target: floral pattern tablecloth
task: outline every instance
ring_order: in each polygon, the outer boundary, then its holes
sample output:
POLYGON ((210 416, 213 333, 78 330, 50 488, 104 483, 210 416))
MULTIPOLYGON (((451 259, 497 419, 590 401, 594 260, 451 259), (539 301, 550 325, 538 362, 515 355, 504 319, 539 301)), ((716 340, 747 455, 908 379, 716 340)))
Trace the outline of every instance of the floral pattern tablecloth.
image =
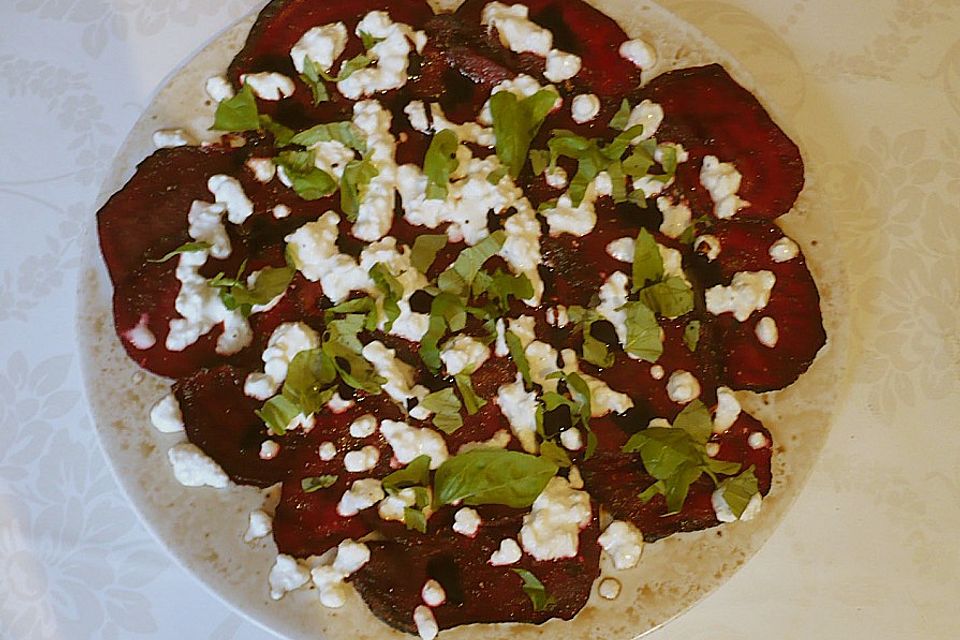
MULTIPOLYGON (((794 127, 808 131, 808 161, 825 165, 838 238, 846 249, 853 331, 851 384, 826 447, 801 497, 770 541, 729 583, 650 639, 956 638, 960 576, 960 465, 960 141, 960 2, 954 0, 664 0, 660 2, 725 46, 752 72, 794 127)), ((113 154, 163 78, 212 35, 258 5, 256 0, 2 0, 0 14, 0 437, 0 639, 172 638, 259 639, 274 637, 229 609, 176 566, 144 530, 109 472, 83 401, 74 332, 81 237, 93 220, 93 203, 113 154)))

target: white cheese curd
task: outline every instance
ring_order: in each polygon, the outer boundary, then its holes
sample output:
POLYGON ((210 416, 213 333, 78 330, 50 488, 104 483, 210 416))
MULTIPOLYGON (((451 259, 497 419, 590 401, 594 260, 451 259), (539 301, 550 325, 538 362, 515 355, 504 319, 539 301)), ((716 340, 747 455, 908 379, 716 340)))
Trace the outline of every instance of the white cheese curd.
POLYGON ((457 533, 471 538, 475 536, 482 522, 482 521, 477 511, 468 507, 462 507, 454 514, 454 523, 451 528, 457 533))
POLYGON ((378 514, 381 519, 387 521, 404 521, 406 508, 415 506, 416 500, 416 494, 413 488, 406 488, 401 490, 394 495, 388 495, 378 504, 378 514))
POLYGON ((456 375, 462 373, 469 374, 479 369, 490 357, 490 351, 488 347, 478 340, 467 335, 459 334, 443 344, 440 354, 440 359, 444 363, 448 375, 456 375))
POLYGON ((347 98, 353 100, 376 93, 400 88, 405 85, 408 79, 407 71, 411 49, 411 44, 408 34, 413 35, 409 26, 399 23, 394 23, 385 11, 371 11, 361 19, 355 31, 358 36, 362 32, 380 40, 368 52, 375 62, 370 66, 353 72, 349 77, 337 82, 337 89, 347 98))
POLYGON ((793 240, 785 236, 776 241, 769 249, 769 254, 776 263, 782 263, 795 259, 799 254, 799 247, 793 240))
POLYGON ((675 203, 669 196, 661 196, 656 199, 657 206, 663 217, 659 230, 668 237, 673 238, 679 238, 690 225, 692 221, 692 211, 687 205, 681 202, 675 203))
POLYGON ((662 106, 649 100, 644 100, 634 107, 629 115, 626 128, 628 129, 638 125, 642 125, 643 129, 642 133, 630 142, 635 145, 654 136, 663 122, 664 116, 664 112, 662 106))
POLYGON ((419 605, 414 611, 413 617, 417 632, 421 640, 434 640, 439 632, 439 628, 436 620, 430 608, 424 605, 419 605))
POLYGON ((719 434, 724 432, 728 429, 735 423, 741 412, 741 406, 734 393, 730 388, 722 386, 717 389, 717 405, 714 416, 713 431, 719 434))
POLYGON ((260 459, 265 460, 272 460, 280 453, 280 445, 276 442, 272 440, 266 440, 261 443, 259 454, 260 459))
POLYGON ((556 326, 563 329, 569 322, 569 315, 566 307, 562 305, 558 305, 555 307, 551 307, 547 309, 545 317, 548 324, 552 326, 556 326))
POLYGON ((642 534, 639 529, 629 522, 615 520, 607 528, 599 538, 598 542, 611 559, 616 569, 623 570, 635 567, 640 559, 644 543, 642 534))
POLYGON ((603 599, 612 600, 617 599, 621 591, 621 584, 617 579, 608 577, 601 580, 598 586, 598 593, 603 599))
POLYGON ((622 43, 619 48, 619 53, 621 57, 631 62, 637 67, 643 70, 648 70, 655 66, 657 61, 657 57, 656 50, 649 44, 641 39, 632 39, 622 43))
POLYGON ((646 175, 634 180, 632 185, 635 190, 639 190, 644 194, 644 198, 647 199, 659 194, 667 187, 673 184, 674 180, 672 177, 666 182, 653 176, 646 175))
POLYGON ((184 424, 181 409, 176 397, 172 392, 168 392, 153 405, 150 412, 150 420, 153 426, 159 431, 165 433, 172 433, 184 431, 184 424))
POLYGON ((343 541, 338 545, 334 559, 328 564, 320 564, 314 567, 310 573, 311 578, 319 593, 321 604, 328 608, 341 608, 345 603, 349 588, 345 581, 347 577, 358 570, 370 560, 370 552, 368 547, 362 543, 348 539, 343 541))
POLYGON ((504 566, 514 564, 520 560, 522 556, 522 551, 516 541, 509 538, 502 540, 498 549, 491 554, 488 563, 494 566, 504 566))
POLYGON ((705 452, 707 456, 712 458, 717 456, 720 451, 720 446, 718 443, 710 442, 705 445, 705 452))
POLYGON ((535 392, 526 392, 521 375, 518 373, 515 382, 499 386, 496 400, 501 412, 507 420, 513 434, 519 441, 524 450, 529 453, 536 453, 538 449, 536 437, 536 424, 535 413, 537 406, 537 397, 535 392))
POLYGON ((606 248, 607 254, 619 261, 627 263, 633 263, 635 252, 635 239, 630 237, 623 237, 610 242, 606 248))
POLYGON ((208 78, 205 83, 205 90, 207 94, 213 101, 218 103, 234 97, 235 93, 232 85, 228 79, 223 75, 219 75, 208 78))
POLYGON ((662 164, 665 162, 667 149, 673 149, 677 165, 689 161, 689 154, 682 145, 673 143, 664 143, 659 145, 654 152, 654 158, 657 162, 662 164))
POLYGON ((350 424, 349 431, 351 436, 359 439, 366 438, 376 433, 378 425, 376 417, 371 414, 367 414, 355 420, 350 424))
POLYGON ((264 401, 275 394, 286 377, 290 362, 301 352, 318 348, 320 344, 320 337, 311 327, 301 322, 287 322, 278 326, 271 335, 266 348, 261 357, 264 364, 264 373, 254 372, 247 376, 244 386, 245 395, 264 401))
POLYGON ((776 281, 775 275, 769 271, 764 270, 756 272, 735 272, 730 286, 716 285, 705 292, 707 310, 714 315, 720 315, 724 313, 732 313, 738 321, 743 322, 755 312, 764 309, 769 301, 769 297, 776 281))
POLYGON ((424 102, 420 100, 413 100, 404 107, 404 113, 406 114, 411 125, 414 129, 422 133, 429 134, 432 130, 427 114, 424 102))
POLYGON ((611 196, 613 189, 613 185, 611 177, 609 173, 605 171, 601 171, 595 178, 595 187, 598 196, 611 196))
POLYGON ((517 336, 520 341, 521 346, 525 348, 536 339, 535 332, 535 318, 532 316, 522 315, 515 318, 509 318, 509 330, 517 336))
POLYGON ((504 243, 499 252, 515 274, 526 276, 530 282, 534 291, 534 296, 524 301, 531 306, 539 306, 544 289, 544 285, 538 269, 542 261, 540 242, 541 229, 535 213, 525 200, 515 203, 518 212, 506 219, 504 226, 506 237, 504 243))
POLYGON ((580 473, 578 468, 575 466, 571 466, 568 472, 568 480, 572 489, 582 489, 584 485, 581 473, 580 473))
POLYGON ((555 167, 546 169, 544 173, 544 177, 547 184, 549 186, 556 189, 561 189, 567 186, 568 182, 568 177, 566 172, 560 165, 555 167))
POLYGON ((575 76, 581 69, 582 65, 582 61, 580 57, 573 54, 561 51, 557 49, 551 49, 546 57, 546 69, 544 73, 545 77, 552 82, 561 82, 575 76))
POLYGON ((314 164, 317 168, 334 177, 338 180, 342 179, 345 168, 349 162, 355 159, 356 155, 354 151, 340 142, 335 140, 319 141, 307 148, 314 152, 314 164))
POLYGON ((139 350, 146 350, 151 348, 156 344, 157 340, 155 334, 148 328, 149 314, 142 314, 137 324, 131 329, 122 334, 130 343, 135 348, 139 350))
POLYGON ((440 433, 429 428, 420 428, 412 427, 404 422, 385 420, 381 423, 380 431, 393 450, 395 459, 402 464, 407 464, 421 455, 426 455, 430 457, 430 469, 437 469, 449 456, 445 441, 440 433))
MULTIPOLYGON (((395 162, 396 140, 390 131, 393 116, 375 100, 366 100, 353 105, 353 122, 366 138, 368 153, 368 159, 378 171, 378 175, 371 179, 362 195, 356 221, 352 229, 352 235, 361 240, 371 242, 382 238, 389 230, 392 224, 395 205, 395 194, 397 183, 397 166, 395 162)), ((380 42, 374 49, 384 44, 380 42)))
POLYGON ((343 399, 336 391, 328 402, 326 406, 332 413, 337 414, 343 413, 354 406, 355 402, 351 399, 343 399))
POLYGON ((506 357, 509 353, 509 348, 506 342, 506 328, 504 318, 498 318, 495 323, 496 335, 494 353, 495 356, 500 357, 506 357))
POLYGON ((749 447, 755 450, 763 448, 768 446, 768 441, 765 435, 761 432, 752 432, 748 438, 747 442, 749 447))
POLYGON ((555 206, 551 208, 547 208, 543 213, 548 222, 551 236, 556 236, 566 233, 579 237, 585 236, 593 231, 597 221, 595 202, 602 195, 600 186, 609 186, 609 175, 606 179, 607 185, 600 185, 601 180, 599 175, 586 188, 583 199, 575 208, 569 194, 565 193, 560 196, 555 206))
POLYGON ((264 538, 272 532, 272 520, 271 516, 262 510, 253 510, 249 515, 248 528, 244 535, 244 541, 248 543, 258 539, 264 538))
MULTIPOLYGON (((525 74, 521 74, 513 78, 506 79, 495 86, 491 91, 491 96, 502 91, 507 91, 522 99, 534 95, 542 89, 550 90, 558 95, 552 111, 559 109, 563 105, 563 100, 556 88, 551 84, 544 86, 539 83, 537 79, 525 74)), ((493 122, 489 98, 483 106, 477 119, 481 124, 489 126, 493 122)))
POLYGON ((234 224, 242 224, 253 212, 253 205, 244 192, 241 183, 235 177, 219 174, 211 177, 208 181, 208 188, 215 197, 216 203, 221 204, 226 208, 228 220, 234 224))
POLYGON ((198 271, 206 262, 208 255, 206 250, 182 253, 175 273, 182 286, 175 300, 175 308, 181 317, 169 320, 169 330, 165 343, 166 348, 171 351, 182 351, 206 334, 218 324, 223 323, 223 333, 217 338, 216 353, 223 355, 233 355, 251 343, 252 335, 249 325, 239 310, 230 311, 224 305, 217 289, 208 285, 206 279, 198 271))
POLYGON ((332 460, 337 455, 337 449, 333 442, 323 442, 318 449, 318 453, 321 460, 326 461, 332 460))
POLYGON ((660 380, 664 377, 665 373, 664 368, 660 365, 653 365, 650 369, 650 374, 652 378, 656 380, 660 380))
POLYGON ((594 94, 581 94, 574 97, 571 107, 571 114, 574 121, 581 124, 591 121, 599 114, 601 104, 599 98, 594 94))
POLYGON ((264 183, 268 183, 276 176, 276 166, 271 158, 250 158, 245 162, 245 166, 251 171, 258 182, 264 183))
POLYGON ((694 250, 702 255, 706 256, 708 260, 713 261, 719 256, 721 249, 721 243, 717 237, 709 234, 705 234, 696 238, 694 242, 694 250))
POLYGON ((510 444, 512 437, 511 432, 505 429, 500 429, 493 434, 489 439, 482 441, 476 441, 468 442, 459 447, 457 454, 462 454, 474 449, 504 449, 510 444))
POLYGON ((152 137, 154 145, 157 149, 182 147, 183 146, 192 146, 198 144, 197 140, 189 133, 182 129, 176 128, 174 129, 163 129, 155 131, 152 137))
POLYGON ((712 504, 717 519, 721 522, 733 522, 738 520, 745 521, 752 520, 760 511, 762 504, 762 496, 758 493, 753 495, 739 518, 735 515, 724 497, 722 488, 719 488, 713 492, 711 499, 712 504))
POLYGON ((750 204, 741 199, 737 194, 741 184, 742 176, 732 163, 723 163, 715 156, 709 155, 704 157, 701 169, 700 180, 703 187, 709 192, 714 204, 714 213, 717 218, 724 219, 730 218, 743 208, 750 204))
POLYGON ((530 513, 524 517, 519 536, 524 551, 537 560, 543 561, 574 557, 578 554, 579 532, 590 523, 591 517, 590 496, 586 492, 573 489, 565 478, 553 477, 533 503, 530 513))
POLYGON ((556 349, 547 343, 535 340, 526 345, 525 352, 528 362, 532 381, 542 386, 547 391, 555 391, 557 387, 557 380, 547 378, 561 368, 557 365, 558 353, 556 349))
POLYGON ((441 584, 432 578, 426 581, 421 590, 421 597, 424 603, 430 607, 437 607, 443 604, 446 600, 446 593, 441 584))
MULTIPOLYGON (((201 201, 193 201, 188 214, 188 232, 193 239, 199 242, 204 242, 210 245, 208 252, 214 258, 223 259, 229 256, 232 250, 230 238, 222 221, 223 215, 226 211, 226 207, 221 203, 213 204, 201 201)), ((197 254, 198 259, 202 252, 187 252, 197 254)))
POLYGON ((599 290, 599 298, 600 302, 596 309, 599 314, 614 326, 618 338, 621 344, 626 344, 628 331, 626 322, 627 312, 622 308, 626 305, 629 292, 628 286, 629 280, 628 276, 622 272, 618 271, 609 276, 599 290))
MULTIPOLYGON (((632 399, 626 394, 618 392, 610 388, 606 383, 599 379, 579 371, 577 355, 573 349, 564 349, 561 354, 564 364, 563 370, 567 373, 578 372, 581 378, 586 382, 591 394, 591 417, 601 417, 611 412, 621 414, 634 406, 632 399)), ((556 380, 552 380, 552 385, 540 383, 546 390, 556 390, 556 380)))
POLYGON ((432 122, 432 130, 436 132, 447 130, 453 131, 461 143, 470 142, 489 148, 493 148, 497 142, 492 128, 486 127, 476 122, 467 121, 460 124, 448 120, 440 104, 431 102, 430 106, 432 122))
POLYGON ((248 84, 255 95, 261 99, 269 101, 278 101, 282 99, 290 97, 295 91, 295 85, 292 79, 282 74, 274 72, 261 72, 263 73, 245 74, 240 76, 241 83, 248 84))
POLYGON ((690 287, 690 283, 682 267, 682 254, 677 250, 657 243, 657 247, 661 257, 664 275, 668 277, 676 277, 681 279, 690 287))
POLYGON ((379 460, 380 453, 377 447, 369 445, 359 450, 351 451, 347 452, 344 457, 344 466, 347 471, 353 473, 368 471, 374 468, 379 460))
POLYGON ((337 506, 337 514, 343 517, 349 517, 355 515, 361 511, 371 507, 385 497, 380 480, 372 478, 367 478, 354 481, 351 486, 342 496, 337 506))
POLYGON ((287 206, 282 204, 277 204, 271 211, 272 215, 277 219, 282 219, 288 217, 292 213, 291 209, 287 206))
POLYGON ((296 590, 306 584, 310 578, 310 573, 308 569, 300 564, 296 559, 288 555, 281 554, 277 556, 274 566, 270 570, 269 576, 270 594, 272 599, 279 600, 288 592, 296 590))
POLYGON ((583 446, 583 440, 581 431, 577 428, 570 428, 561 432, 560 437, 560 441, 563 447, 571 451, 575 451, 580 450, 583 446))
POLYGON ((699 397, 701 390, 699 382, 691 373, 683 370, 678 370, 672 373, 667 383, 667 393, 670 400, 679 404, 686 404, 699 397))
POLYGON ((388 349, 381 341, 374 341, 364 346, 362 353, 363 357, 372 364, 378 374, 387 380, 383 388, 392 399, 403 406, 412 398, 423 399, 429 392, 424 386, 414 384, 415 369, 396 357, 396 350, 388 349))
POLYGON ((294 252, 294 260, 298 269, 308 280, 320 282, 324 293, 334 304, 342 303, 353 290, 368 290, 373 288, 374 284, 367 274, 352 257, 339 252, 337 244, 339 216, 332 211, 328 211, 316 221, 305 224, 292 234, 288 235, 285 239, 294 252))
POLYGON ((335 62, 342 54, 346 46, 348 35, 346 27, 342 22, 338 22, 314 27, 305 32, 291 49, 290 56, 298 73, 303 73, 305 69, 305 60, 309 59, 324 71, 329 71, 335 62))
POLYGON ((522 4, 507 5, 499 2, 491 2, 484 7, 481 18, 482 24, 497 30, 501 42, 504 46, 517 53, 533 53, 546 58, 552 49, 553 39, 552 33, 528 19, 529 8, 522 4))
MULTIPOLYGON (((400 314, 395 320, 389 333, 413 341, 419 341, 429 328, 429 314, 413 313, 409 305, 409 299, 417 291, 427 286, 427 279, 411 264, 411 249, 405 245, 398 246, 395 238, 389 236, 367 246, 361 251, 360 266, 368 272, 378 263, 387 268, 402 287, 402 295, 398 303, 400 314)), ((371 293, 377 299, 379 314, 378 328, 384 330, 387 319, 382 310, 384 295, 379 289, 374 289, 371 293)))
POLYGON ((168 451, 168 458, 173 468, 174 475, 179 483, 188 487, 195 487, 208 486, 216 488, 225 488, 228 483, 228 477, 221 467, 198 447, 190 443, 182 443, 172 447, 168 451))
POLYGON ((770 317, 762 317, 755 326, 755 333, 760 343, 769 348, 774 348, 778 342, 779 336, 778 327, 774 319, 770 317))

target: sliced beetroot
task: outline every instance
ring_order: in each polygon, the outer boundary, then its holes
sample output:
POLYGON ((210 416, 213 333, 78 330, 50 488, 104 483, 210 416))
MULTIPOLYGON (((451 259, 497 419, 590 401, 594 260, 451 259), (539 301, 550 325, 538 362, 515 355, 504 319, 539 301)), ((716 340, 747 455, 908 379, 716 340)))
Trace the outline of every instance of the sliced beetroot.
POLYGON ((681 143, 691 156, 678 170, 677 183, 697 215, 712 213, 713 203, 708 192, 700 185, 700 173, 705 155, 714 155, 722 162, 733 163, 743 177, 738 195, 751 204, 736 214, 742 218, 773 219, 789 211, 804 184, 804 168, 798 147, 771 118, 755 96, 735 82, 719 64, 670 71, 654 79, 639 92, 639 99, 648 99, 662 105, 666 116, 657 134, 658 140, 681 143))
POLYGON ((371 531, 362 514, 343 518, 337 512, 337 506, 343 495, 355 481, 366 478, 381 478, 391 471, 392 450, 379 433, 363 438, 355 438, 350 435, 350 425, 361 416, 372 414, 380 421, 384 419, 402 419, 399 409, 382 395, 363 398, 340 413, 325 412, 316 417, 314 427, 309 433, 309 445, 300 448, 288 479, 283 484, 281 499, 275 514, 273 530, 279 552, 299 557, 321 554, 346 538, 359 538, 371 531), (346 472, 344 458, 348 452, 361 449, 366 446, 375 446, 379 452, 378 461, 373 468, 360 472, 346 472), (329 475, 338 478, 331 487, 308 492, 303 485, 303 479, 329 475), (328 461, 320 458, 319 445, 330 442, 336 449, 336 455, 328 461))
POLYGON ((205 369, 175 383, 173 389, 182 410, 187 437, 222 467, 235 483, 263 487, 280 482, 288 476, 298 458, 297 450, 311 439, 300 430, 291 431, 282 436, 271 435, 261 419, 255 413, 264 403, 244 395, 243 386, 248 371, 224 365, 213 369, 205 369), (261 444, 267 440, 273 440, 280 445, 279 452, 273 459, 265 460, 260 457, 261 444))
POLYGON ((523 512, 499 507, 479 507, 482 523, 475 537, 469 538, 454 532, 448 525, 450 514, 437 513, 430 521, 439 520, 445 525, 432 527, 427 535, 408 533, 390 541, 370 543, 371 560, 350 578, 373 613, 392 626, 416 634, 413 618, 414 609, 423 603, 420 593, 427 580, 433 579, 439 582, 446 593, 446 601, 432 611, 441 630, 469 623, 519 622, 540 623, 552 618, 570 619, 581 609, 588 599, 593 582, 599 572, 598 522, 595 507, 592 522, 580 535, 578 555, 574 558, 551 561, 537 561, 525 553, 517 564, 494 567, 487 562, 504 538, 517 540, 523 512), (528 570, 543 582, 547 592, 556 599, 556 603, 543 611, 535 611, 530 599, 522 589, 523 581, 512 569, 528 570), (496 594, 496 605, 491 607, 490 594, 496 594))
MULTIPOLYGON (((640 84, 640 70, 619 54, 620 45, 629 38, 616 21, 582 0, 522 0, 529 8, 529 19, 552 32, 554 48, 580 56, 582 63, 581 71, 569 83, 570 95, 577 93, 593 93, 603 96, 622 96, 640 84)), ((545 66, 543 59, 531 54, 518 55, 508 51, 504 55, 512 66, 522 68, 529 74, 542 73, 545 66)), ((488 4, 487 0, 468 0, 454 14, 466 24, 480 24, 483 8, 488 4)), ((490 37, 497 42, 497 35, 494 31, 490 37)))
MULTIPOLYGON (((630 521, 640 529, 646 541, 651 542, 679 532, 695 531, 720 525, 710 499, 716 487, 706 474, 692 485, 680 513, 668 515, 664 497, 658 494, 645 504, 637 497, 656 480, 645 472, 639 454, 628 454, 602 447, 595 456, 581 464, 580 468, 588 491, 617 519, 630 521)), ((761 495, 767 495, 771 484, 770 462, 772 449, 772 437, 758 420, 742 412, 736 422, 723 434, 712 436, 711 441, 720 446, 716 459, 740 463, 743 471, 753 465, 761 495), (750 434, 761 433, 764 439, 755 450, 749 443, 750 434)))
POLYGON ((712 264, 701 257, 693 263, 709 285, 717 283, 728 286, 737 272, 771 271, 776 278, 767 306, 755 312, 743 322, 738 322, 730 312, 709 319, 715 322, 718 339, 718 359, 723 370, 722 382, 732 388, 768 391, 784 388, 793 382, 809 367, 826 340, 821 314, 817 287, 800 252, 792 259, 777 263, 770 254, 770 247, 786 237, 776 224, 761 222, 731 222, 716 225, 710 232, 718 239, 722 250, 712 264), (765 317, 773 318, 779 337, 774 347, 763 345, 757 335, 757 324, 765 317))

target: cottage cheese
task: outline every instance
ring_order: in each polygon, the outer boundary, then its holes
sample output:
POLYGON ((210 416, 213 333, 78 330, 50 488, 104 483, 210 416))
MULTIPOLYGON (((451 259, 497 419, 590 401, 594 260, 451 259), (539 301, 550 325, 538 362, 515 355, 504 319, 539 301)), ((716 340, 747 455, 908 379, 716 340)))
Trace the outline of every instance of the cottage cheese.
POLYGON ((365 544, 346 539, 339 544, 333 561, 328 564, 320 564, 311 569, 310 576, 319 593, 321 604, 329 608, 341 608, 345 603, 349 587, 344 581, 350 575, 358 570, 370 560, 370 550, 365 544))
POLYGON ((669 398, 674 402, 681 404, 686 404, 699 397, 701 390, 699 382, 691 373, 683 370, 678 370, 672 373, 667 383, 667 393, 669 398))
POLYGON ((264 372, 253 372, 247 376, 244 386, 245 395, 265 401, 274 395, 285 380, 290 362, 301 352, 318 348, 320 344, 320 337, 311 327, 301 322, 288 322, 278 326, 272 333, 262 357, 264 364, 264 372))
POLYGON ((376 93, 400 88, 406 84, 408 79, 407 71, 411 46, 412 29, 407 25, 393 22, 386 11, 372 11, 362 18, 356 28, 357 35, 363 32, 381 40, 367 52, 375 61, 374 65, 356 71, 346 78, 337 83, 338 90, 346 97, 353 100, 376 93))
POLYGON ((454 516, 454 523, 452 527, 456 533, 469 537, 475 536, 482 522, 480 517, 477 511, 468 507, 463 507, 456 512, 454 516))
POLYGON ((619 49, 620 56, 633 63, 634 65, 643 70, 648 70, 655 66, 657 61, 656 50, 649 44, 641 39, 634 39, 623 42, 619 49))
POLYGON ((351 486, 342 496, 337 506, 337 514, 343 517, 347 517, 355 515, 361 511, 371 507, 385 497, 380 480, 369 478, 353 481, 351 486))
POLYGON ((714 203, 714 213, 717 218, 724 219, 732 217, 741 209, 749 205, 747 201, 741 199, 737 194, 741 184, 742 176, 736 169, 733 164, 720 162, 716 156, 709 155, 704 157, 700 175, 700 181, 704 188, 708 190, 714 203))
POLYGON ((601 104, 599 98, 594 94, 581 94, 574 97, 571 107, 571 115, 575 122, 582 124, 593 120, 599 113, 601 104))
POLYGON ((172 447, 168 451, 168 458, 173 468, 174 474, 178 482, 187 487, 196 487, 207 486, 224 489, 228 484, 228 477, 221 467, 194 444, 188 443, 182 443, 172 447))
POLYGON ((756 272, 735 272, 730 286, 716 285, 705 292, 707 310, 714 315, 720 315, 724 313, 732 313, 738 321, 743 322, 755 312, 764 309, 768 303, 770 294, 776 282, 776 277, 772 272, 764 270, 756 272))
POLYGON ((241 75, 240 79, 242 83, 248 84, 255 95, 261 99, 269 101, 278 101, 282 99, 287 98, 294 94, 295 90, 295 85, 292 79, 279 73, 271 72, 261 72, 263 73, 245 74, 241 75))
POLYGON ((440 353, 440 359, 444 363, 448 375, 455 375, 463 373, 469 374, 479 369, 490 358, 490 351, 488 347, 478 340, 466 335, 460 334, 449 340, 444 344, 440 353))
POLYGON ((262 510, 254 510, 249 515, 249 521, 248 528, 244 535, 244 541, 249 542, 266 537, 272 532, 272 520, 271 516, 262 510))
POLYGON ((158 149, 197 145, 197 140, 191 134, 182 129, 162 129, 154 132, 152 139, 155 147, 158 149))
POLYGON ((560 477, 553 477, 533 503, 530 514, 525 516, 518 536, 525 552, 538 560, 543 561, 574 557, 578 554, 579 532, 590 523, 591 517, 590 496, 586 492, 572 489, 568 481, 560 477))
POLYGON ((303 73, 305 69, 305 60, 309 59, 324 71, 329 71, 335 62, 342 54, 346 46, 348 35, 346 27, 341 21, 311 28, 300 38, 290 51, 290 56, 298 73, 303 73))
POLYGON ((735 423, 741 412, 741 406, 733 391, 727 387, 719 387, 717 390, 717 407, 714 416, 713 429, 715 433, 723 433, 735 423))
POLYGON ((404 422, 385 420, 381 423, 380 431, 392 448, 397 461, 404 465, 422 455, 430 456, 430 469, 437 469, 449 456, 446 444, 441 434, 429 428, 420 428, 412 427, 404 422))
POLYGON ((491 554, 488 563, 494 566, 504 566, 514 564, 520 560, 522 556, 522 552, 519 546, 515 540, 508 538, 502 540, 498 549, 491 554))
POLYGON ((183 432, 184 428, 184 424, 181 409, 176 397, 172 392, 168 392, 152 406, 150 413, 150 420, 153 426, 159 431, 165 433, 183 432))
POLYGON ((298 589, 307 583, 310 578, 310 573, 306 567, 300 565, 296 559, 290 556, 281 554, 277 557, 274 565, 269 574, 270 594, 272 599, 279 600, 288 592, 298 589))
POLYGON ((797 244, 788 237, 784 236, 776 241, 769 249, 769 255, 775 262, 780 263, 786 262, 795 259, 799 254, 799 248, 797 244))
POLYGON ((764 317, 760 319, 755 327, 755 333, 760 343, 769 348, 774 348, 778 342, 779 336, 778 327, 774 319, 770 317, 764 317))
POLYGON ((640 559, 644 542, 642 534, 632 523, 617 520, 611 523, 599 538, 598 542, 611 559, 616 569, 621 570, 630 569, 636 566, 640 559))

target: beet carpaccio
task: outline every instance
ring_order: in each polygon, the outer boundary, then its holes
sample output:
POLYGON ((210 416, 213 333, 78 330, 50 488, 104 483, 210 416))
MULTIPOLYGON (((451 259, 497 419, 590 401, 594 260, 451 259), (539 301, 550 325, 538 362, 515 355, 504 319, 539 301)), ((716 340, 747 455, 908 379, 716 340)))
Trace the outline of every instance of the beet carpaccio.
POLYGON ((195 144, 181 131, 157 132, 158 149, 98 213, 100 243, 114 288, 115 329, 127 353, 144 369, 175 380, 150 413, 156 428, 185 435, 169 452, 172 471, 185 486, 283 485, 275 513, 251 513, 248 540, 273 535, 279 554, 265 587, 276 598, 312 583, 322 606, 339 608, 352 587, 385 623, 430 640, 439 630, 463 624, 571 619, 586 604, 606 553, 618 572, 637 566, 644 542, 757 516, 771 483, 772 434, 740 406, 737 392, 781 390, 802 375, 825 342, 817 289, 799 247, 776 225, 804 185, 799 151, 754 97, 717 65, 662 71, 650 43, 628 37, 614 21, 581 0, 529 0, 521 5, 469 0, 455 12, 436 15, 425 2, 274 0, 263 9, 239 55, 205 89, 218 106, 213 127, 224 135, 215 143, 195 144))

